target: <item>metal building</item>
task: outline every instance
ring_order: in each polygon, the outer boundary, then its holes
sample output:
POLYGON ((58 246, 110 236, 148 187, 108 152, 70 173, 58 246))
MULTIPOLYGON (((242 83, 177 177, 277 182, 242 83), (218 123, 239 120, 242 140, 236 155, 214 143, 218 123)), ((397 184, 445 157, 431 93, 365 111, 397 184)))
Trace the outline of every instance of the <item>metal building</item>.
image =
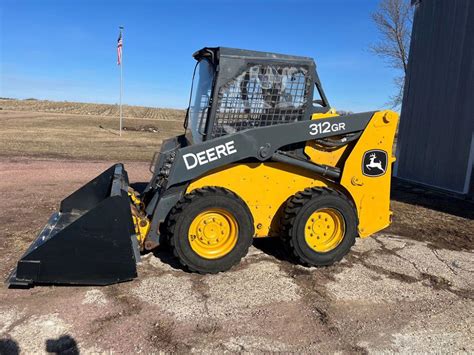
POLYGON ((412 33, 412 38, 398 138, 397 149, 398 162, 395 168, 396 176, 405 180, 473 197, 474 193, 474 61, 474 0, 412 0, 412 4, 416 7, 412 33))

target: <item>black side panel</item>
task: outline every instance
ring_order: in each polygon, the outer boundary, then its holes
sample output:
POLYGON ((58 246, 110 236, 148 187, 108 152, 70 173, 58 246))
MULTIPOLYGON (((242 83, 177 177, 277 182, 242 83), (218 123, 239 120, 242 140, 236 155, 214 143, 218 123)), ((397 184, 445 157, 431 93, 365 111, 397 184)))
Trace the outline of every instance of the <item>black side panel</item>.
POLYGON ((94 207, 109 195, 112 180, 114 175, 115 165, 114 165, 66 198, 61 202, 60 209, 61 212, 70 212, 74 209, 77 210, 88 210, 94 207))
POLYGON ((121 164, 117 164, 90 182, 66 199, 61 205, 61 212, 53 214, 44 228, 20 260, 8 281, 12 285, 27 285, 39 283, 105 285, 136 278, 136 261, 133 241, 135 237, 127 189, 127 176, 121 164), (103 191, 110 191, 103 199, 103 191), (87 206, 91 206, 88 210, 83 209, 87 206))

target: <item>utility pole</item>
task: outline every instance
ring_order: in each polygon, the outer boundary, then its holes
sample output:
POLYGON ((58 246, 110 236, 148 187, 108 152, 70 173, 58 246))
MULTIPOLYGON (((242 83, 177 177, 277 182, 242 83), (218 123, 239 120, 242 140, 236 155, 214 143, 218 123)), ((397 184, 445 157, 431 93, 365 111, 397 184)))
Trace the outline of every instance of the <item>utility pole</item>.
POLYGON ((122 103, 123 89, 123 47, 123 32, 124 28, 123 26, 119 26, 119 30, 120 30, 118 42, 117 47, 118 60, 118 64, 120 67, 120 97, 119 102, 120 122, 120 126, 119 133, 122 137, 123 119, 122 103))

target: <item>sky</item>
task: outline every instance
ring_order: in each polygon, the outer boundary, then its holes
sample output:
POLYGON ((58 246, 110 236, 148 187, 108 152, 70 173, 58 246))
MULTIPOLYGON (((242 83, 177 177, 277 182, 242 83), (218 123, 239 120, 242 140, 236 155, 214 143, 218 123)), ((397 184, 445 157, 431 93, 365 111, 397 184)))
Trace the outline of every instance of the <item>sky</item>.
POLYGON ((0 8, 0 97, 26 98, 103 103, 118 103, 120 72, 117 65, 116 50, 119 25, 124 25, 123 50, 124 104, 160 107, 185 108, 188 103, 192 75, 195 63, 191 53, 205 46, 223 46, 313 57, 327 97, 333 108, 357 112, 386 108, 390 95, 394 94, 393 77, 397 74, 367 49, 379 39, 378 34, 370 16, 377 7, 378 0, 245 0, 238 1, 224 0, 182 0, 178 1, 142 0, 128 1, 110 0, 1 0, 0 8))

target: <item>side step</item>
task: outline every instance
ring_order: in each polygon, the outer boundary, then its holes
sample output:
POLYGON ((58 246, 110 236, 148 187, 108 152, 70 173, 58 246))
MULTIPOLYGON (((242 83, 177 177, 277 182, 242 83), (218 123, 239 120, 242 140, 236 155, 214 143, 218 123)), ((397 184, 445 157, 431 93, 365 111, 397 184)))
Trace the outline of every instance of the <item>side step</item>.
POLYGON ((128 176, 122 164, 116 164, 108 169, 62 201, 59 212, 53 214, 41 232, 18 262, 17 268, 13 270, 6 282, 11 286, 30 286, 34 284, 62 284, 105 285, 130 280, 137 276, 136 263, 139 259, 139 252, 132 219, 128 194, 128 176))

